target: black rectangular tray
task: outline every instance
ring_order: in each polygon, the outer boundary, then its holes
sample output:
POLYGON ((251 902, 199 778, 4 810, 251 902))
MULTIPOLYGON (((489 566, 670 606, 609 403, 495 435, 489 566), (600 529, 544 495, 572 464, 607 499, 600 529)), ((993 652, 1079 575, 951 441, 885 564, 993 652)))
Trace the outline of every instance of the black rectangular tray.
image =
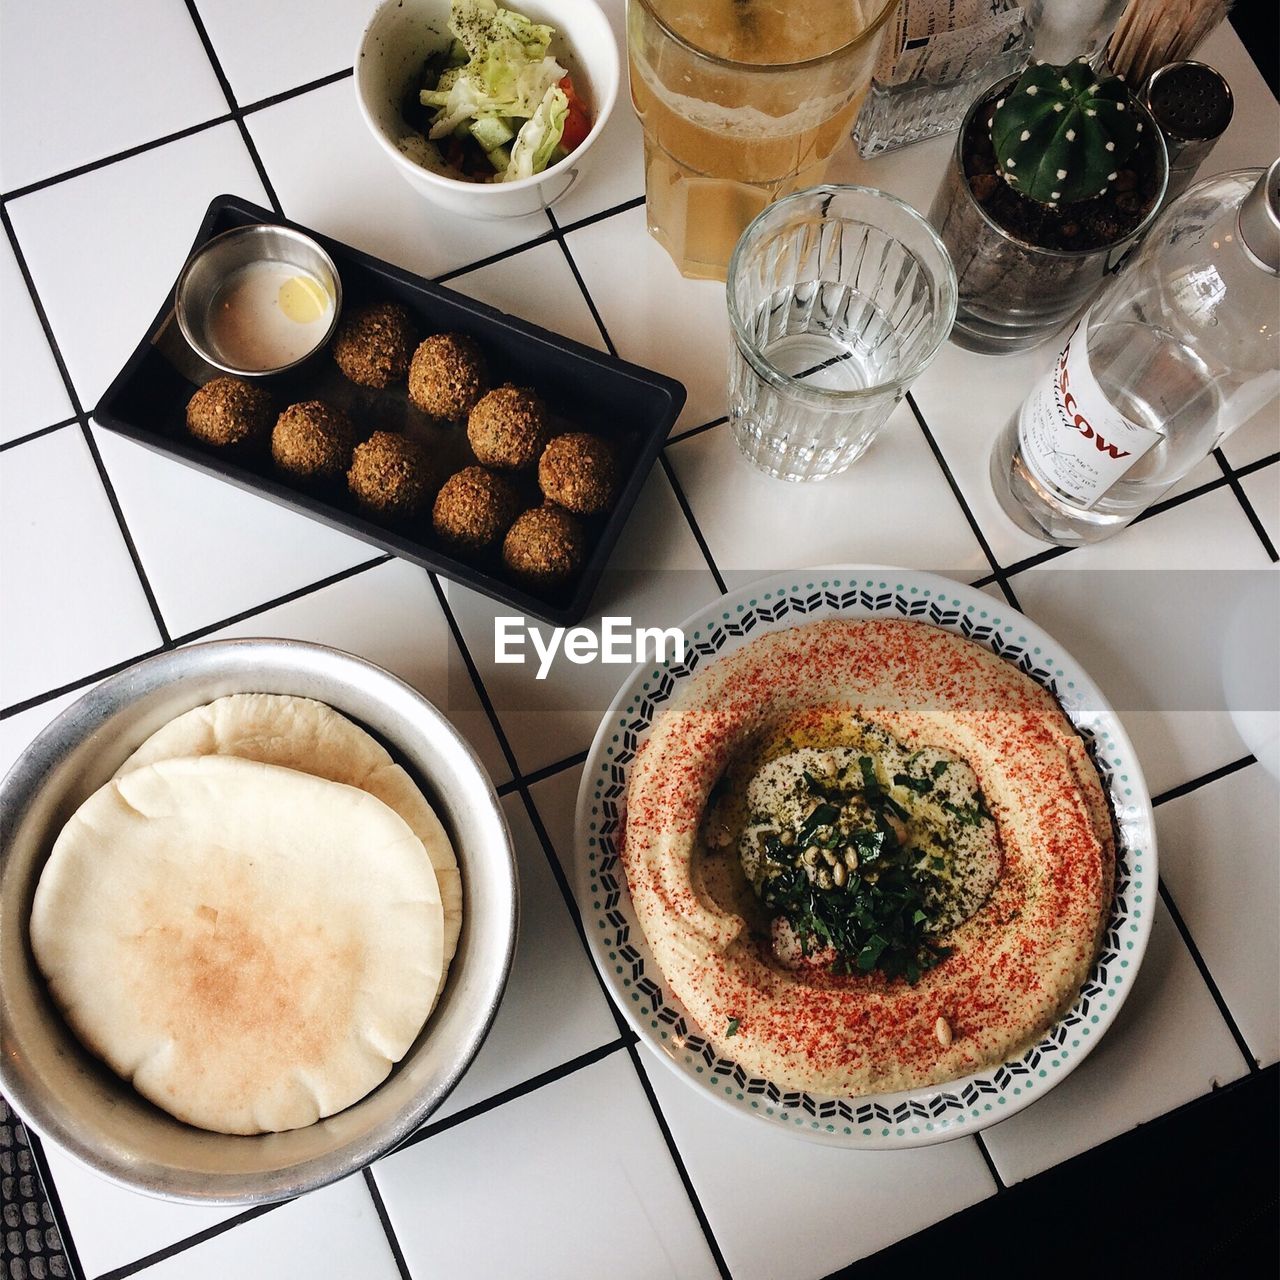
MULTIPOLYGON (((588 553, 579 575, 556 589, 537 592, 508 573, 496 552, 468 560, 454 553, 432 530, 429 513, 409 529, 380 524, 360 511, 342 487, 312 492, 287 482, 275 469, 268 453, 223 454, 192 439, 185 429, 185 406, 198 384, 217 374, 184 342, 173 319, 174 291, 170 291, 153 324, 97 406, 93 416, 102 425, 167 456, 355 536, 544 621, 567 626, 584 616, 608 559, 656 457, 685 400, 685 388, 675 380, 609 356, 466 297, 227 194, 211 201, 192 250, 223 231, 256 222, 293 226, 318 241, 333 258, 342 281, 345 307, 365 301, 390 300, 404 304, 420 326, 420 336, 446 331, 470 334, 485 352, 496 380, 534 387, 544 399, 556 430, 592 431, 610 442, 619 461, 620 482, 614 505, 606 514, 587 520, 588 553)), ((426 432, 428 420, 409 404, 403 386, 376 392, 356 387, 341 377, 326 351, 296 369, 261 380, 281 405, 317 397, 349 410, 361 438, 378 429, 426 432)), ((436 423, 430 449, 447 454, 450 470, 473 463, 462 426, 442 428, 436 423)), ((529 506, 539 501, 534 480, 523 478, 529 506)))

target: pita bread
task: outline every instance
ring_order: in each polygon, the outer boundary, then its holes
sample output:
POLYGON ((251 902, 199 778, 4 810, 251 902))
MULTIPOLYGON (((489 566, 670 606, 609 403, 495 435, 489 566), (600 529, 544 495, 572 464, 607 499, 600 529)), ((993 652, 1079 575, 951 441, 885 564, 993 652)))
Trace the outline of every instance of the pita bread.
POLYGON ((378 1085, 417 1037, 433 1002, 443 963, 443 918, 434 874, 418 839, 399 815, 361 790, 275 766, 217 756, 158 762, 107 783, 84 802, 63 829, 38 882, 31 919, 32 950, 55 998, 81 1041, 156 1105, 198 1128, 242 1134, 298 1128, 350 1106, 378 1085))
POLYGON ((147 739, 122 765, 115 777, 164 759, 224 754, 281 766, 364 790, 382 800, 405 820, 423 844, 435 870, 444 912, 444 979, 457 947, 462 915, 462 892, 457 860, 448 837, 437 816, 411 778, 370 734, 322 702, 293 696, 266 694, 239 694, 223 697, 175 718, 147 739))

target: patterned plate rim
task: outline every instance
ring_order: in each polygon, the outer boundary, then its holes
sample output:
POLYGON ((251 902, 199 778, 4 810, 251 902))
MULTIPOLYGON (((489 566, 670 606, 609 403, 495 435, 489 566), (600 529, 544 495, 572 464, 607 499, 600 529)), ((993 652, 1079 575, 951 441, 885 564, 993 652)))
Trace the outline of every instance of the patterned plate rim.
POLYGON ((574 846, 575 891, 594 961, 624 1014, 645 1045, 682 1078, 738 1114, 756 1117, 812 1141, 864 1150, 925 1146, 974 1133, 1023 1109, 1072 1072, 1113 1021, 1137 974, 1152 927, 1151 903, 1158 877, 1152 804, 1132 744, 1107 700, 1077 661, 1038 625, 992 596, 939 575, 876 565, 853 565, 767 576, 702 608, 680 625, 686 639, 686 660, 637 666, 625 680, 604 716, 587 756, 577 799, 574 846), (661 707, 702 662, 757 631, 781 630, 826 617, 903 617, 922 621, 984 644, 1051 692, 1086 742, 1108 793, 1117 835, 1115 894, 1101 952, 1075 1003, 1038 1043, 1014 1060, 940 1086, 851 1098, 784 1091, 715 1053, 681 1003, 667 990, 635 918, 612 840, 627 782, 627 767, 661 707))

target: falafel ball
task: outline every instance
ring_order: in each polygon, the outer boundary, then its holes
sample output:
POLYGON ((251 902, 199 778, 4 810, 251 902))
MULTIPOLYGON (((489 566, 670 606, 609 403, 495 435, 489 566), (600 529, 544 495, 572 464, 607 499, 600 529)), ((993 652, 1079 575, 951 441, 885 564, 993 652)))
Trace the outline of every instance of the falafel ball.
POLYGON ((585 550, 585 538, 581 524, 569 513, 552 504, 524 511, 508 530, 503 546, 503 560, 511 570, 538 585, 553 585, 571 577, 581 567, 585 550))
POLYGON ((279 417, 272 432, 272 455, 277 465, 294 477, 305 480, 328 480, 341 478, 348 468, 357 437, 355 429, 345 412, 317 400, 290 405, 279 417))
POLYGON ((408 384, 410 400, 422 411, 434 417, 454 421, 462 420, 486 392, 488 381, 484 357, 475 342, 464 335, 447 333, 429 336, 416 349, 409 367, 408 384))
POLYGON ((520 500, 515 488, 507 478, 480 466, 469 466, 451 476, 438 493, 433 507, 433 523, 437 532, 446 539, 473 549, 479 549, 498 542, 513 522, 519 509, 520 500))
POLYGON ((616 471, 612 452, 599 437, 586 433, 570 433, 553 438, 542 452, 538 467, 538 479, 542 492, 547 499, 575 514, 587 516, 600 513, 610 505, 616 481, 616 471))
POLYGON ((476 457, 483 464, 507 470, 521 470, 533 465, 541 454, 549 434, 544 407, 538 395, 530 389, 518 388, 508 384, 489 392, 472 409, 468 418, 467 434, 476 457))
POLYGON ((426 452, 414 441, 388 431, 375 431, 369 438, 355 447, 347 475, 348 487, 359 503, 374 514, 387 519, 402 520, 413 516, 424 508, 429 491, 430 464, 426 452))
POLYGON ((350 381, 365 387, 384 388, 391 382, 404 378, 408 369, 415 338, 414 327, 407 308, 395 303, 383 302, 355 307, 344 314, 332 344, 333 357, 340 370, 350 381))
POLYGON ((197 390, 188 403, 186 411, 186 425, 191 435, 203 443, 219 447, 227 447, 255 441, 265 441, 271 431, 274 413, 271 395, 261 386, 230 376, 220 376, 212 379, 197 390))

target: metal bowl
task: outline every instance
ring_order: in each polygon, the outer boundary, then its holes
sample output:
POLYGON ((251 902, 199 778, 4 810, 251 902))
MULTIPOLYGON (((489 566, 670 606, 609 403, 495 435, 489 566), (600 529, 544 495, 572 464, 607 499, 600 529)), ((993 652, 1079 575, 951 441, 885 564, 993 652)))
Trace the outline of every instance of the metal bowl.
POLYGON ((0 785, 0 1045, 0 1089, 32 1127, 95 1171, 134 1190, 182 1202, 247 1204, 281 1200, 336 1180, 383 1154, 416 1129, 441 1103, 474 1058, 496 1013, 510 967, 517 924, 516 873, 509 832, 491 782, 469 746, 434 706, 409 686, 361 658, 317 645, 268 638, 198 644, 151 658, 105 681, 68 708, 36 738, 0 785), (173 717, 218 697, 239 691, 289 694, 319 699, 374 733, 421 785, 452 838, 462 873, 464 911, 461 937, 440 1002, 404 1058, 372 1093, 346 1110, 304 1128, 256 1136, 225 1135, 189 1127, 151 1104, 82 1047, 56 1008, 33 958, 28 924, 38 877, 61 828, 83 800, 107 780, 141 742, 173 717))
POLYGON ((201 359, 221 371, 245 378, 265 377, 292 369, 310 359, 329 342, 337 326, 343 303, 341 280, 332 258, 314 239, 292 228, 266 223, 234 228, 209 240, 192 254, 182 269, 175 288, 174 314, 183 337, 201 359), (235 272, 253 262, 278 262, 293 267, 319 281, 333 301, 330 322, 321 338, 305 353, 285 364, 260 368, 243 368, 227 361, 209 335, 209 314, 219 292, 235 272))

